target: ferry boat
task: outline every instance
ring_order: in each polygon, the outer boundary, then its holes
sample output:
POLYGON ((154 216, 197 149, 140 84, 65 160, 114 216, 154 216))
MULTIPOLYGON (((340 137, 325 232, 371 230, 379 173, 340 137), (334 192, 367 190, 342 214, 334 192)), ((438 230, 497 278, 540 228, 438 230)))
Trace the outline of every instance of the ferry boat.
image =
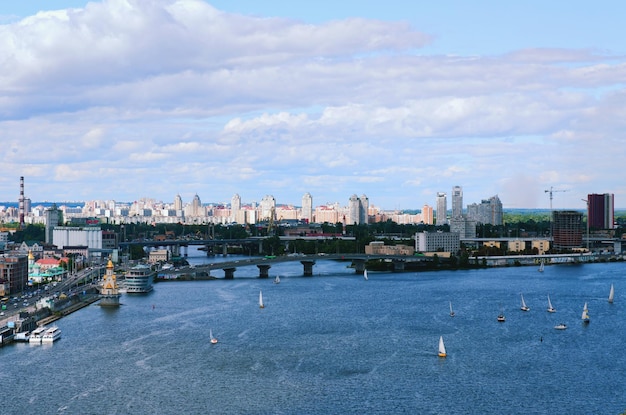
POLYGON ((29 338, 29 343, 32 344, 41 344, 43 336, 47 329, 45 326, 41 326, 32 331, 29 338))
POLYGON ((61 331, 58 327, 54 326, 49 328, 44 332, 41 342, 45 344, 49 344, 52 343, 57 340, 61 337, 61 331))
POLYGON ((16 342, 29 342, 30 336, 30 331, 24 331, 26 332, 21 332, 15 333, 13 340, 16 342))
POLYGON ((153 283, 156 272, 147 265, 138 265, 129 269, 128 269, 125 275, 124 289, 127 294, 141 294, 150 292, 153 288, 153 283))

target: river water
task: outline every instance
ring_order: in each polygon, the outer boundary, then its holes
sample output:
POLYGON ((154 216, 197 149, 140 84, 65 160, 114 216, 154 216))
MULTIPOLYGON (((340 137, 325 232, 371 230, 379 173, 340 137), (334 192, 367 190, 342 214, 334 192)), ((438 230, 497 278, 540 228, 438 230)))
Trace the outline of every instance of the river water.
MULTIPOLYGON (((624 334, 626 329, 625 263, 548 266, 542 274, 532 267, 414 273, 370 273, 367 282, 341 261, 317 261, 313 277, 303 277, 301 263, 277 264, 270 269, 271 279, 260 280, 256 266, 238 269, 233 280, 157 283, 153 292, 143 296, 123 295, 121 308, 112 310, 92 305, 58 321, 63 338, 49 347, 16 343, 0 349, 0 378, 3 414, 481 414, 618 414, 626 409, 624 334), (437 357, 437 343, 443 335, 449 357, 437 357), (588 302, 591 322, 585 326, 580 318, 584 302, 588 302), (607 298, 611 282, 616 288, 616 302, 609 305, 607 298), (548 293, 557 312, 546 313, 548 293), (266 307, 260 310, 257 301, 262 289, 266 307), (522 292, 530 311, 519 310, 522 292), (496 316, 503 309, 508 320, 498 324, 496 316), (219 340, 218 345, 209 344, 209 329, 219 340), (555 324, 567 323, 567 331, 554 330, 555 324), (454 305, 456 317, 449 317, 449 300, 454 305), (273 284, 272 277, 280 274, 281 284, 273 284)), ((201 252, 189 250, 191 264, 209 261, 201 252)))

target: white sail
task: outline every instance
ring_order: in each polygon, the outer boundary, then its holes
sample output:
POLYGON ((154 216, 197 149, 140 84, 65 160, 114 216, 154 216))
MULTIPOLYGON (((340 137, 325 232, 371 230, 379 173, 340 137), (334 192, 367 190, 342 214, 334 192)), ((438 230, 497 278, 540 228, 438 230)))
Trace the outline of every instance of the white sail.
POLYGON ((447 355, 444 343, 443 338, 444 337, 440 336, 438 351, 438 355, 441 357, 445 357, 447 355))
POLYGON ((454 316, 455 314, 455 312, 453 310, 452 305, 450 300, 449 304, 450 308, 450 316, 454 316))
POLYGON ((526 304, 523 296, 521 293, 521 310, 525 311, 529 311, 529 307, 526 304))
POLYGON ((260 291, 259 296, 259 306, 260 308, 264 308, 263 298, 261 289, 260 291))
POLYGON ((280 277, 277 275, 274 280, 275 285, 276 284, 279 284, 280 282, 280 277))
POLYGON ((365 280, 368 280, 368 276, 367 269, 365 269, 363 275, 365 280))
POLYGON ((587 302, 585 302, 581 318, 582 318, 583 321, 589 321, 589 317, 587 305, 587 302))
POLYGON ((213 344, 217 343, 217 339, 213 336, 212 329, 210 329, 210 342, 213 344))
POLYGON ((539 267, 538 271, 541 272, 545 271, 544 270, 544 261, 542 260, 539 267))
POLYGON ((614 288, 613 284, 611 284, 610 291, 609 295, 608 300, 609 303, 613 303, 614 297, 614 288))
POLYGON ((548 307, 547 311, 550 312, 554 312, 556 311, 551 302, 550 297, 548 294, 548 307))

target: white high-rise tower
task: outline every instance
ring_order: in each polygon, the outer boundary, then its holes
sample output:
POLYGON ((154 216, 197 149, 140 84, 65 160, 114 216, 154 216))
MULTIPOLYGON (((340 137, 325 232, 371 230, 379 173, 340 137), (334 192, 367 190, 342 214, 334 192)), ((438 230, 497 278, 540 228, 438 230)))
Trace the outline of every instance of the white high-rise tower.
POLYGON ((438 192, 436 202, 436 225, 442 225, 447 223, 446 217, 447 215, 447 201, 445 192, 438 192))

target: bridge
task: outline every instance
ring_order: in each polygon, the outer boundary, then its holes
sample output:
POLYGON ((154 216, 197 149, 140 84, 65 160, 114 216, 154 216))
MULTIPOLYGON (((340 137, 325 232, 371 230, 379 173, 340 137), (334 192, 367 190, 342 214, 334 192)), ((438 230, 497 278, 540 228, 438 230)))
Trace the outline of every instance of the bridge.
POLYGON ((259 270, 259 278, 269 278, 269 270, 273 264, 289 262, 300 262, 303 266, 303 276, 313 276, 313 267, 318 260, 326 260, 351 261, 357 274, 363 274, 365 269, 365 263, 369 260, 386 260, 392 262, 394 266, 394 271, 399 272, 404 270, 406 262, 418 262, 422 263, 434 261, 432 257, 418 256, 384 255, 350 254, 317 254, 313 255, 287 255, 283 256, 255 257, 248 259, 242 259, 192 266, 180 267, 176 269, 169 269, 160 271, 160 275, 166 274, 177 275, 204 272, 210 275, 211 270, 224 270, 225 279, 233 279, 236 268, 251 266, 257 266, 259 270))

